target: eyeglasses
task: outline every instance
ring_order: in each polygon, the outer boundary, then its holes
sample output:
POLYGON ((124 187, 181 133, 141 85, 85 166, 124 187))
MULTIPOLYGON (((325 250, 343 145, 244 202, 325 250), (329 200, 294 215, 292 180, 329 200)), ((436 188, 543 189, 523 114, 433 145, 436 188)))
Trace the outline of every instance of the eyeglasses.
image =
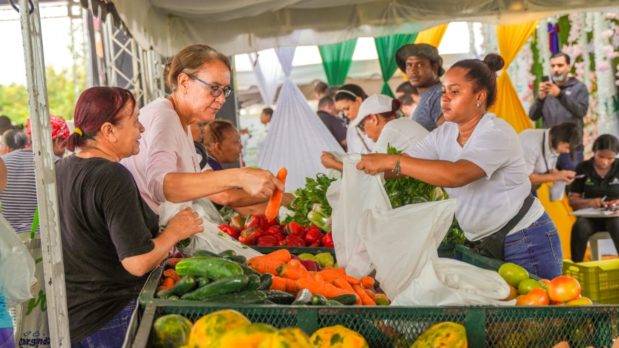
POLYGON ((200 82, 206 86, 209 87, 210 91, 212 97, 219 97, 223 93, 225 98, 229 97, 233 89, 229 86, 223 86, 215 84, 210 83, 203 80, 194 75, 187 75, 189 76, 193 79, 194 79, 200 82))

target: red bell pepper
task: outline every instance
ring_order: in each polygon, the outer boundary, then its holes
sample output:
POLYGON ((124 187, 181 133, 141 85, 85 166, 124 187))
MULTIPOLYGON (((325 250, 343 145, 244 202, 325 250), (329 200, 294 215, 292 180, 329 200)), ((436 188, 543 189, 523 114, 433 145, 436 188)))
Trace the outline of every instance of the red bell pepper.
POLYGON ((321 241, 323 247, 333 248, 334 246, 332 234, 331 232, 324 234, 321 241))
POLYGON ((294 221, 291 222, 286 225, 286 232, 289 234, 304 234, 305 232, 305 230, 303 226, 298 223, 294 221))
POLYGON ((257 246, 264 247, 278 246, 278 241, 276 237, 272 235, 263 235, 258 238, 257 242, 257 246))
POLYGON ((244 230, 240 233, 239 240, 240 242, 246 245, 254 245, 259 237, 263 234, 262 230, 258 228, 249 228, 244 230))
POLYGON ((290 235, 286 237, 285 242, 286 242, 285 245, 291 247, 305 247, 305 242, 302 238, 297 235, 290 235))
POLYGON ((240 231, 237 229, 229 225, 224 224, 220 224, 219 227, 220 231, 221 231, 227 234, 236 239, 238 239, 240 235, 240 231))
POLYGON ((318 241, 318 244, 323 236, 323 234, 317 226, 312 225, 307 231, 306 235, 305 236, 305 240, 307 244, 314 244, 318 241))

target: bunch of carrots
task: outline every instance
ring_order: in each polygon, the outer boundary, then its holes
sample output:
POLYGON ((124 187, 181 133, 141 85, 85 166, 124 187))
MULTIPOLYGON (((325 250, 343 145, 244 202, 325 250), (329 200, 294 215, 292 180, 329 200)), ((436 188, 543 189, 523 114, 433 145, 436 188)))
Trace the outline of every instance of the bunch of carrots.
POLYGON ((284 248, 270 253, 250 259, 248 265, 260 273, 267 273, 273 275, 271 290, 279 290, 294 294, 303 289, 307 289, 314 294, 321 295, 327 298, 334 298, 343 295, 355 295, 357 299, 356 304, 369 306, 376 305, 376 296, 386 296, 375 292, 375 279, 369 276, 358 278, 348 275, 343 268, 339 267, 326 268, 316 272, 308 271, 299 260, 293 259, 289 251, 284 248))

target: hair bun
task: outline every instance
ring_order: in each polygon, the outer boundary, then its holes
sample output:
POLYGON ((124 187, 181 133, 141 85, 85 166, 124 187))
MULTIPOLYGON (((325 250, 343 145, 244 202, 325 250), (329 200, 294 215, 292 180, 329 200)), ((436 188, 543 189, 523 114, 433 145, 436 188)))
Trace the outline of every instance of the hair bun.
POLYGON ((500 70, 504 67, 505 63, 503 58, 499 55, 498 54, 490 53, 484 57, 483 61, 491 70, 496 72, 500 70))
POLYGON ((392 101, 392 108, 391 112, 395 112, 399 110, 401 106, 401 101, 399 99, 395 98, 392 101))

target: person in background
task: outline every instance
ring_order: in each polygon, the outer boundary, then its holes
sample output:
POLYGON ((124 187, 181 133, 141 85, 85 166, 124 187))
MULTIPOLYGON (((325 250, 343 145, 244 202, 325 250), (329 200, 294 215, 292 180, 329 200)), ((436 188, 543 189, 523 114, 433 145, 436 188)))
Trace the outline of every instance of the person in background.
POLYGON ((11 121, 9 117, 5 115, 1 115, 0 118, 0 135, 1 135, 6 131, 10 129, 14 128, 11 121))
POLYGON ((406 82, 403 82, 399 85, 398 86, 395 91, 395 97, 399 99, 400 98, 406 95, 411 95, 415 89, 409 81, 404 81, 406 82))
POLYGON ((346 138, 347 128, 345 120, 337 116, 337 111, 335 106, 335 102, 332 97, 325 96, 319 100, 317 114, 329 131, 342 147, 346 151, 346 138))
POLYGON ((561 123, 570 122, 577 125, 579 140, 578 146, 572 154, 560 154, 556 168, 570 170, 574 170, 583 159, 584 148, 583 143, 583 120, 587 113, 589 105, 589 93, 585 84, 570 76, 571 60, 569 55, 560 52, 551 56, 550 63, 552 74, 551 79, 540 83, 537 97, 529 109, 529 117, 534 120, 542 119, 544 128, 550 128, 561 123))
POLYGON ((199 122, 191 125, 190 124, 190 128, 196 152, 200 157, 200 164, 199 162, 200 169, 204 169, 207 164, 208 157, 204 143, 204 127, 208 122, 199 122))
POLYGON ((84 91, 78 99, 75 109, 75 130, 68 140, 68 146, 75 154, 60 160, 56 164, 60 225, 65 273, 71 342, 71 347, 117 347, 121 346, 135 306, 135 301, 149 273, 165 259, 177 243, 203 230, 201 218, 191 209, 185 209, 175 215, 159 233, 159 218, 143 200, 131 173, 118 162, 122 159, 136 154, 140 151, 139 140, 144 129, 139 120, 137 103, 129 90, 115 87, 93 87, 84 91))
MULTIPOLYGON (((50 114, 50 124, 52 131, 52 142, 54 155, 56 156, 56 160, 61 159, 64 155, 66 151, 66 141, 70 134, 68 126, 66 122, 63 118, 56 116, 50 114)), ((28 138, 31 139, 31 129, 29 120, 27 120, 25 124, 25 132, 28 138)))
POLYGON ((243 148, 241 141, 240 134, 233 124, 225 120, 214 120, 203 125, 203 142, 207 155, 207 165, 213 170, 223 170, 222 164, 230 164, 238 162, 243 148))
POLYGON ((410 116, 414 111, 417 106, 412 96, 413 95, 403 95, 399 97, 398 98, 401 106, 400 107, 400 113, 401 113, 403 117, 409 117, 410 119, 410 116))
MULTIPOLYGON (((605 208, 611 210, 619 208, 619 161, 617 157, 619 153, 619 138, 609 134, 605 134, 598 137, 594 142, 592 148, 593 158, 580 163, 576 169, 576 179, 570 187, 570 203, 574 210, 588 208, 605 208)), ((571 241, 571 254, 573 262, 579 262, 583 261, 588 239, 597 232, 605 231, 609 233, 613 241, 615 249, 619 251, 619 216, 614 217, 594 218, 578 217, 572 228, 571 241)))
MULTIPOLYGON (((25 133, 15 129, 6 131, 3 135, 4 140, 11 151, 1 157, 5 163, 7 171, 7 185, 5 190, 0 193, 0 201, 2 205, 2 211, 4 216, 15 230, 18 233, 30 232, 34 214, 37 204, 34 157, 28 125, 25 133)), ((57 144, 63 144, 68 136, 68 129, 64 120, 51 116, 50 122, 55 155, 57 155, 57 144)))
POLYGON ((499 55, 489 54, 483 60, 473 59, 461 60, 452 65, 444 77, 441 105, 446 121, 403 155, 367 154, 357 164, 357 168, 371 174, 386 173, 397 176, 405 175, 445 189, 450 197, 457 200, 456 217, 468 240, 477 242, 479 251, 495 258, 521 265, 530 272, 542 278, 552 279, 562 273, 562 256, 560 242, 556 228, 539 201, 531 195, 531 186, 518 136, 510 124, 487 111, 497 98, 496 74, 505 64, 499 55))
MULTIPOLYGON (((357 127, 375 142, 373 152, 380 153, 387 153, 390 146, 399 151, 408 151, 416 144, 420 142, 428 135, 428 131, 416 122, 407 117, 398 118, 398 111, 400 107, 398 100, 381 94, 376 94, 367 98, 361 105, 358 116, 351 123, 351 127, 357 127)), ((329 169, 343 170, 343 164, 330 153, 324 152, 321 157, 321 161, 324 166, 329 169)))
MULTIPOLYGON (((575 149, 578 144, 578 131, 576 125, 572 123, 564 123, 548 129, 529 129, 524 131, 519 134, 520 142, 523 149, 524 157, 530 180, 534 191, 543 183, 563 182, 565 184, 569 184, 574 180, 575 172, 570 170, 555 170, 558 157, 562 154, 568 154, 575 149)), ((564 189, 566 185, 562 185, 564 189)))
POLYGON ((411 85, 417 89, 420 96, 419 102, 412 115, 412 119, 420 124, 430 132, 444 122, 440 105, 442 86, 439 78, 444 74, 444 70, 442 66, 442 59, 438 52, 437 48, 428 44, 408 44, 403 46, 397 51, 395 59, 398 66, 408 77, 411 85))
POLYGON ((313 89, 314 97, 316 100, 320 100, 324 97, 331 96, 331 90, 327 84, 324 82, 319 80, 314 83, 313 89))
POLYGON ((268 126, 271 121, 274 111, 272 108, 268 107, 267 107, 263 109, 260 116, 260 121, 265 127, 269 127, 268 126))
POLYGON ((143 198, 154 212, 159 213, 161 204, 168 202, 177 203, 206 198, 215 203, 235 208, 240 207, 248 207, 266 202, 276 188, 282 188, 282 184, 268 171, 255 168, 236 168, 217 171, 202 171, 189 128, 191 124, 203 121, 212 121, 231 92, 230 82, 231 66, 229 60, 226 56, 206 45, 197 44, 184 47, 172 60, 167 77, 168 84, 173 91, 171 95, 154 100, 141 109, 139 118, 145 129, 144 135, 140 140, 140 152, 136 155, 123 159, 122 164, 129 169, 137 183, 143 198))
MULTIPOLYGON (((11 348, 15 347, 14 341, 13 328, 13 324, 12 319, 8 311, 8 306, 5 299, 4 294, 0 291, 0 347, 7 348, 11 348)), ((6 186, 7 177, 6 176, 6 168, 1 158, 0 159, 0 191, 4 190, 6 186)))
POLYGON ((13 128, 6 131, 0 136, 2 145, 0 151, 2 155, 8 154, 8 153, 25 148, 28 144, 28 139, 25 133, 21 130, 13 128))
MULTIPOLYGON (((336 103, 336 108, 348 121, 350 123, 356 118, 361 104, 367 97, 367 95, 361 87, 355 84, 348 84, 342 86, 337 90, 334 98, 336 103)), ((358 129, 349 125, 347 129, 346 141, 348 153, 370 153, 374 145, 373 141, 370 139, 358 129)))

